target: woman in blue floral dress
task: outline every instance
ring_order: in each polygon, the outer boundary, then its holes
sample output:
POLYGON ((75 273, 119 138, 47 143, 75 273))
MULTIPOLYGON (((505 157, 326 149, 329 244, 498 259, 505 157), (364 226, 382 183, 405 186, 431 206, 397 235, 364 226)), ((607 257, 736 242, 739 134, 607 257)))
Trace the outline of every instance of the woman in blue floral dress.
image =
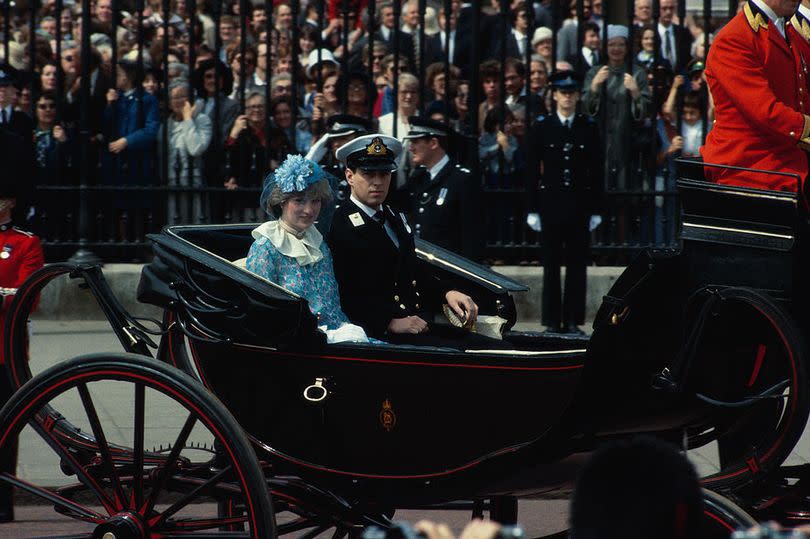
POLYGON ((277 284, 306 299, 312 312, 318 317, 320 327, 326 331, 329 342, 355 341, 368 342, 363 328, 350 324, 340 305, 338 287, 334 276, 331 252, 314 224, 322 208, 330 203, 333 197, 327 175, 317 164, 298 155, 288 155, 285 161, 265 180, 260 200, 261 205, 273 219, 252 230, 254 241, 249 251, 246 264, 248 270, 277 284))

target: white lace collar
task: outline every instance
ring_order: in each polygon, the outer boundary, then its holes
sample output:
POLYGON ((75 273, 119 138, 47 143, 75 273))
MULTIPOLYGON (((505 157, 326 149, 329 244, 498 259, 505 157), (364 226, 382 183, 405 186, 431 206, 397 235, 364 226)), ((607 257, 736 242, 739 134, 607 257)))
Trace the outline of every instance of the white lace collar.
POLYGON ((254 239, 267 238, 281 254, 295 259, 302 266, 315 263, 322 259, 323 255, 320 249, 323 239, 321 234, 316 227, 311 226, 305 230, 302 236, 298 237, 284 228, 283 223, 279 220, 272 220, 264 223, 253 230, 252 235, 254 239))

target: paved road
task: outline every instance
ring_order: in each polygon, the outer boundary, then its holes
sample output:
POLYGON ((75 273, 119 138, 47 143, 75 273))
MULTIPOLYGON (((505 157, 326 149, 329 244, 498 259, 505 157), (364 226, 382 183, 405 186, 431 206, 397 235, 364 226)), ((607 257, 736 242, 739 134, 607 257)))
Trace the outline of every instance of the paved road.
MULTIPOLYGON (((105 322, 85 322, 34 321, 32 325, 31 368, 34 374, 57 362, 90 352, 121 351, 105 322)), ((108 436, 113 443, 131 444, 133 415, 131 387, 107 383, 103 387, 91 385, 90 390, 103 422, 109 426, 108 436)), ((68 484, 71 480, 59 472, 59 464, 54 453, 27 427, 20 439, 19 475, 26 480, 43 485, 68 484)), ((26 505, 18 508, 18 523, 0 525, 0 538, 41 536, 68 531, 81 531, 81 524, 69 530, 64 529, 65 520, 46 506, 26 505)), ((564 529, 567 512, 567 500, 521 501, 520 520, 526 527, 529 537, 535 537, 564 529)), ((147 445, 152 441, 158 445, 178 431, 185 417, 179 407, 155 394, 147 393, 147 445)), ((469 514, 456 512, 401 511, 396 517, 412 521, 426 517, 449 521, 458 532, 469 518, 469 514)), ((66 395, 58 402, 60 411, 76 424, 89 429, 77 395, 66 395)), ((706 474, 716 470, 716 447, 711 446, 690 453, 701 474, 706 474)), ((788 462, 793 464, 810 462, 810 431, 806 431, 802 440, 788 462)), ((191 437, 192 441, 205 442, 209 433, 196 428, 191 437)))

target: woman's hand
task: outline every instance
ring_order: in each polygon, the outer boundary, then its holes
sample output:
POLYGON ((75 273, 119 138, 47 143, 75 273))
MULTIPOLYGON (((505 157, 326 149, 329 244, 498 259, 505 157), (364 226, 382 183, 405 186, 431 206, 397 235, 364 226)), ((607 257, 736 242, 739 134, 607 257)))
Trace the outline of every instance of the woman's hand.
POLYGON ((668 153, 672 154, 682 150, 684 144, 684 140, 682 136, 678 135, 673 138, 670 146, 668 150, 668 153))
POLYGON ((184 121, 191 120, 193 116, 193 109, 189 101, 186 100, 183 106, 182 113, 182 117, 184 121))
POLYGON ((64 129, 61 125, 57 124, 53 128, 52 132, 54 139, 61 143, 66 142, 67 138, 66 133, 64 129))
POLYGON ((598 91, 600 85, 604 83, 607 79, 609 74, 609 67, 605 65, 600 68, 596 73, 592 79, 590 87, 592 92, 598 91))
POLYGON ((117 101, 118 97, 118 95, 117 90, 111 88, 107 91, 106 98, 107 101, 110 106, 117 101))
POLYGON ((507 151, 509 144, 508 138, 506 134, 502 131, 498 131, 496 135, 496 140, 503 152, 507 151))
POLYGON ((451 290, 446 293, 445 298, 448 304, 459 317, 462 320, 466 323, 472 323, 477 319, 478 311, 478 307, 471 297, 456 290, 451 290))
POLYGON ((427 331, 428 325, 423 319, 418 316, 413 315, 403 318, 398 318, 392 319, 389 323, 387 330, 389 333, 400 334, 418 334, 427 331))
POLYGON ((238 187, 235 177, 231 177, 223 184, 226 189, 229 190, 236 190, 238 187))
POLYGON ((243 114, 237 117, 232 128, 230 132, 230 138, 236 139, 240 133, 248 127, 248 123, 247 116, 243 114))
POLYGON ((637 83, 634 77, 628 73, 624 73, 623 83, 625 87, 630 93, 634 99, 638 98, 640 95, 640 91, 638 87, 637 83))
POLYGON ((117 154, 123 151, 127 146, 127 139, 122 137, 117 140, 110 143, 108 148, 111 153, 117 154))

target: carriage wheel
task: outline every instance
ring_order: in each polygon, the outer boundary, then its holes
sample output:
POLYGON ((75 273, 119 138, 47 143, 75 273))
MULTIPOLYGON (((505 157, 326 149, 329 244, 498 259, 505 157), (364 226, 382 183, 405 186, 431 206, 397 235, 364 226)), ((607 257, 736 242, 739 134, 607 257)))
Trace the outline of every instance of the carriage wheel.
POLYGON ((733 531, 749 528, 756 525, 757 521, 744 510, 727 498, 709 490, 703 489, 704 516, 702 537, 706 539, 727 539, 733 531))
POLYGON ((721 491, 735 491, 780 465, 790 453, 804 430, 810 406, 806 374, 806 358, 803 343, 795 323, 767 296, 747 288, 730 288, 718 292, 719 297, 708 316, 693 358, 687 387, 714 409, 713 437, 718 439, 721 456, 721 471, 703 479, 704 486, 721 491))
POLYGON ((226 537, 275 538, 274 517, 270 498, 256 455, 238 424, 222 404, 190 377, 156 361, 130 354, 98 354, 78 357, 39 374, 23 386, 0 412, 0 451, 4 450, 29 425, 50 449, 53 467, 46 480, 35 481, 9 474, 0 475, 0 480, 53 505, 64 517, 65 537, 102 537, 108 532, 119 538, 226 537), (217 517, 217 501, 225 499, 237 500, 245 509, 244 515, 229 520, 217 517), (87 429, 93 436, 61 436, 57 424, 69 429, 87 429), (132 411, 124 421, 109 414, 110 406, 132 411), (56 488, 40 484, 54 485, 54 478, 68 483, 56 488), (234 524, 245 531, 225 531, 234 524))

